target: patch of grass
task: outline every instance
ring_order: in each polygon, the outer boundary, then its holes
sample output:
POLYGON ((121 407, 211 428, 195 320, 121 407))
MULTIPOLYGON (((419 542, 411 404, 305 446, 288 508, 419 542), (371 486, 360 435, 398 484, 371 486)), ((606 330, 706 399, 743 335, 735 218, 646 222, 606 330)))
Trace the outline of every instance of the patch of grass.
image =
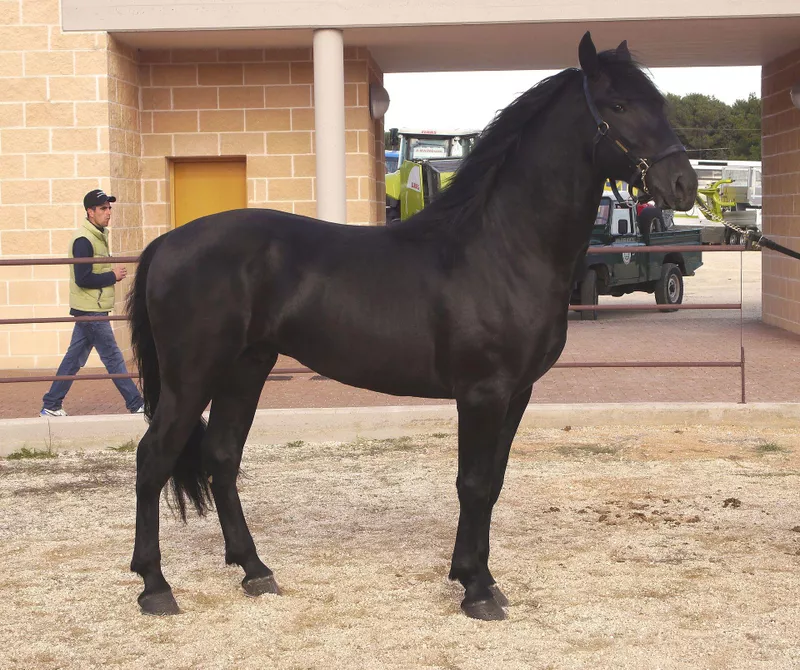
POLYGON ((572 444, 557 447, 556 451, 564 456, 597 455, 613 455, 617 453, 618 449, 612 446, 596 444, 572 444))
POLYGON ((16 496, 41 495, 49 495, 57 493, 66 493, 85 490, 103 490, 124 485, 130 466, 111 454, 84 456, 76 459, 60 458, 53 461, 44 461, 39 457, 25 466, 26 473, 32 475, 46 475, 41 479, 31 478, 29 486, 15 489, 12 494, 16 496), (57 475, 57 480, 50 479, 48 475, 57 475))
POLYGON ((297 440, 293 441, 287 442, 285 446, 288 447, 293 448, 297 448, 301 447, 305 444, 303 440, 297 440))
POLYGON ((422 444, 418 440, 409 436, 403 436, 396 438, 374 439, 359 438, 355 441, 342 446, 343 448, 342 452, 357 456, 371 456, 391 452, 406 452, 416 450, 422 444))
POLYGON ((755 449, 757 453, 764 454, 784 452, 786 450, 775 442, 767 442, 756 445, 755 449))
POLYGON ((387 450, 402 451, 409 451, 415 448, 419 444, 418 440, 410 436, 403 436, 398 438, 388 438, 375 441, 379 446, 387 450))
POLYGON ((449 434, 447 433, 433 433, 431 436, 435 438, 445 438, 449 437, 449 434))
POLYGON ((44 459, 57 457, 57 453, 50 447, 44 450, 35 449, 31 449, 24 447, 7 456, 8 460, 44 459))
POLYGON ((124 453, 135 452, 139 444, 134 440, 132 439, 116 447, 109 447, 109 449, 115 452, 120 453, 124 453))

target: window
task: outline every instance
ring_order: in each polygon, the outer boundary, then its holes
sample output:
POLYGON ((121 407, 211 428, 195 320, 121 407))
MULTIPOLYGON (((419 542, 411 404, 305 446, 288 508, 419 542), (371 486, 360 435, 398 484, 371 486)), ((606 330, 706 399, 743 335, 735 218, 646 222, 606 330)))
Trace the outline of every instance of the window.
POLYGON ((600 204, 595 222, 595 226, 604 226, 608 222, 610 211, 611 204, 609 198, 603 198, 600 204))
POLYGON ((406 146, 406 159, 419 160, 442 158, 457 158, 466 157, 472 149, 476 140, 476 136, 458 137, 446 137, 425 136, 421 137, 409 137, 406 146))

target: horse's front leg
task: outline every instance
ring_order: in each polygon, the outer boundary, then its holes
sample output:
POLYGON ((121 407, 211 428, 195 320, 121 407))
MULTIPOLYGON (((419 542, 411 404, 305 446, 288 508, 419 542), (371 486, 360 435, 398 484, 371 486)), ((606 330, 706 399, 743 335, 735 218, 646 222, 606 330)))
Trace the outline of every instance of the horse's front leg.
POLYGON ((494 582, 488 570, 489 542, 489 531, 497 447, 509 407, 507 397, 493 389, 473 388, 457 401, 459 417, 458 441, 459 445, 457 488, 460 506, 459 520, 449 579, 458 579, 465 588, 465 595, 461 608, 469 617, 486 620, 500 620, 505 618, 505 612, 493 595, 494 582))
MULTIPOLYGON (((499 436, 495 456, 489 505, 489 517, 487 521, 487 533, 489 533, 492 511, 500 495, 503 486, 510 450, 522 418, 530 400, 532 389, 532 385, 511 399, 499 436)), ((489 586, 495 600, 503 608, 508 606, 508 600, 498 586, 489 569, 487 560, 484 579, 489 586)))

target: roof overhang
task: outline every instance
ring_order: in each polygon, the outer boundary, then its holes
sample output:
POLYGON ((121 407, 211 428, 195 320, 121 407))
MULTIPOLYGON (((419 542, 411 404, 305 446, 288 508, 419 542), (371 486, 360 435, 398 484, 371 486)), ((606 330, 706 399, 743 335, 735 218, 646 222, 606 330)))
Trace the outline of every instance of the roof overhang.
MULTIPOLYGON (((345 45, 367 47, 383 72, 561 69, 576 64, 578 39, 589 29, 599 49, 610 48, 626 38, 633 53, 648 67, 697 66, 756 66, 765 64, 800 47, 800 15, 779 17, 682 19, 494 24, 356 27, 343 29, 345 45)), ((312 43, 313 30, 309 28, 283 29, 193 30, 171 31, 151 30, 110 32, 121 42, 141 49, 307 47, 312 43)))

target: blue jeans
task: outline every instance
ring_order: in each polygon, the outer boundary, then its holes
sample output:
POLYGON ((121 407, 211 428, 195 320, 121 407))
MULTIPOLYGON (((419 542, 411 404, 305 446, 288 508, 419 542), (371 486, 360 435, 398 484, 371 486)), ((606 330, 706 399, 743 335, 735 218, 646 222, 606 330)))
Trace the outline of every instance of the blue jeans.
MULTIPOLYGON (((106 321, 93 321, 75 323, 70 345, 57 371, 57 375, 75 375, 86 363, 92 349, 96 348, 101 359, 108 373, 113 374, 127 373, 125 362, 114 336, 110 323, 106 321)), ((133 380, 124 378, 112 380, 125 400, 126 409, 134 413, 144 402, 133 380)), ((43 397, 43 408, 53 410, 61 409, 64 399, 72 385, 73 381, 54 381, 50 389, 43 397)))

